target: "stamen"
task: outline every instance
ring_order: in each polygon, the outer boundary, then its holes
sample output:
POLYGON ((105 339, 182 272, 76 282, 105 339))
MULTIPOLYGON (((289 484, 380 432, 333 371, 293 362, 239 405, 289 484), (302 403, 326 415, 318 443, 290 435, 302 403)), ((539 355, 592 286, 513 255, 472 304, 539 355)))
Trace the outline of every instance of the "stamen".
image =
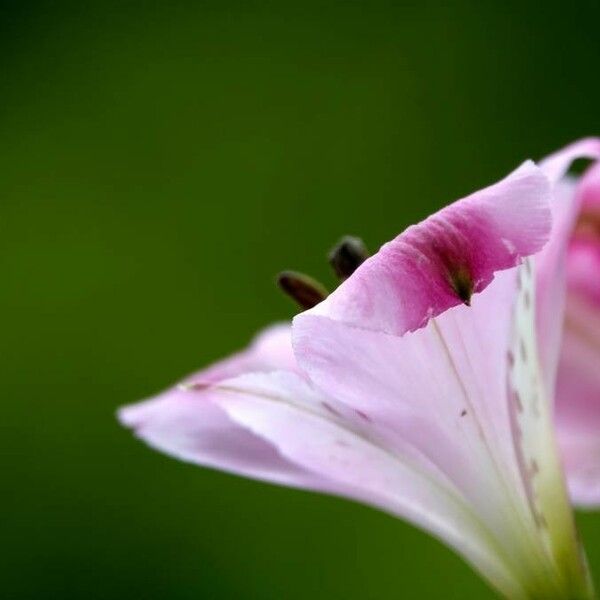
POLYGON ((318 282, 307 275, 292 271, 284 271, 277 276, 277 283, 281 290, 294 300, 303 309, 309 309, 318 304, 328 296, 327 290, 318 282))
POLYGON ((360 238, 352 236, 345 236, 333 247, 328 256, 329 261, 337 276, 342 280, 346 279, 369 257, 369 253, 364 243, 360 238))

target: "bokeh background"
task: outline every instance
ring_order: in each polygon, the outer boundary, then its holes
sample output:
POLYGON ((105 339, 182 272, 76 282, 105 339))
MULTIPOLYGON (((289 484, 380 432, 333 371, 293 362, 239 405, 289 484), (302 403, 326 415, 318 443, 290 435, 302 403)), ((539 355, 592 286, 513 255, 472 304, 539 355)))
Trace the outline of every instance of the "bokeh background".
MULTIPOLYGON (((526 157, 539 157, 578 136, 600 133, 600 10, 598 2, 381 2, 130 1, 46 2, 0 2, 0 312, 1 318, 0 417, 0 586, 4 599, 173 600, 277 599, 492 598, 491 593, 452 552, 410 526, 370 509, 337 499, 276 488, 181 464, 147 449, 114 422, 115 407, 154 393, 188 372, 245 344, 259 327, 292 316, 294 307, 274 289, 273 276, 284 267, 304 270, 331 284, 324 253, 342 233, 361 234, 372 248, 449 201, 500 178, 526 157)), ((595 575, 600 575, 600 514, 578 517, 595 575)))

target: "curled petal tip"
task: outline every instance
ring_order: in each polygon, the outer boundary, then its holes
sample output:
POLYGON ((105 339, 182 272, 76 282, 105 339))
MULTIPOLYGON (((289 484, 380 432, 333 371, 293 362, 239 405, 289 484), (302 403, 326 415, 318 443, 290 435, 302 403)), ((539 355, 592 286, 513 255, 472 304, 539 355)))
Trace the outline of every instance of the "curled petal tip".
POLYGON ((314 312, 359 328, 399 335, 422 328, 430 319, 462 303, 468 302, 473 294, 482 292, 493 280, 495 273, 515 267, 522 258, 539 252, 548 241, 552 228, 551 188, 548 178, 541 169, 530 162, 526 162, 509 176, 450 205, 419 223, 408 228, 367 260, 322 303, 314 312))

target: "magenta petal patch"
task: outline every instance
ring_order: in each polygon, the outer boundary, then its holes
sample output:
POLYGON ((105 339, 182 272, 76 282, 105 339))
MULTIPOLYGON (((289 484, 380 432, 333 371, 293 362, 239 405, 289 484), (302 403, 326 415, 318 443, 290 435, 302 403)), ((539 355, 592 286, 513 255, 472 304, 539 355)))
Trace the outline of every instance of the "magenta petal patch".
POLYGON ((492 280, 495 272, 515 266, 522 258, 539 251, 549 238, 551 228, 550 185, 547 177, 533 162, 528 161, 503 180, 452 204, 418 224, 408 228, 357 269, 353 275, 323 302, 310 311, 314 314, 321 314, 357 327, 399 335, 423 327, 429 319, 456 305, 469 302, 472 294, 482 291, 492 280))

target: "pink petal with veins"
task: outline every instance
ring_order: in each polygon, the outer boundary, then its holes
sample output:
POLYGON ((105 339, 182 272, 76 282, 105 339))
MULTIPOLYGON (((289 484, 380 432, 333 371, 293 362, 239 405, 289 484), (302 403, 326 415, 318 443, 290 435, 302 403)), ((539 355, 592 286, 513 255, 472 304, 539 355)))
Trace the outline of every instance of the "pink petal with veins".
POLYGON ((324 301, 309 311, 361 328, 377 330, 398 335, 423 327, 429 319, 454 306, 469 302, 472 294, 480 292, 491 282, 496 272, 515 266, 525 257, 540 250, 548 240, 551 228, 550 187, 546 176, 532 162, 527 162, 503 180, 447 207, 417 225, 410 227, 360 266, 355 273, 324 301))

